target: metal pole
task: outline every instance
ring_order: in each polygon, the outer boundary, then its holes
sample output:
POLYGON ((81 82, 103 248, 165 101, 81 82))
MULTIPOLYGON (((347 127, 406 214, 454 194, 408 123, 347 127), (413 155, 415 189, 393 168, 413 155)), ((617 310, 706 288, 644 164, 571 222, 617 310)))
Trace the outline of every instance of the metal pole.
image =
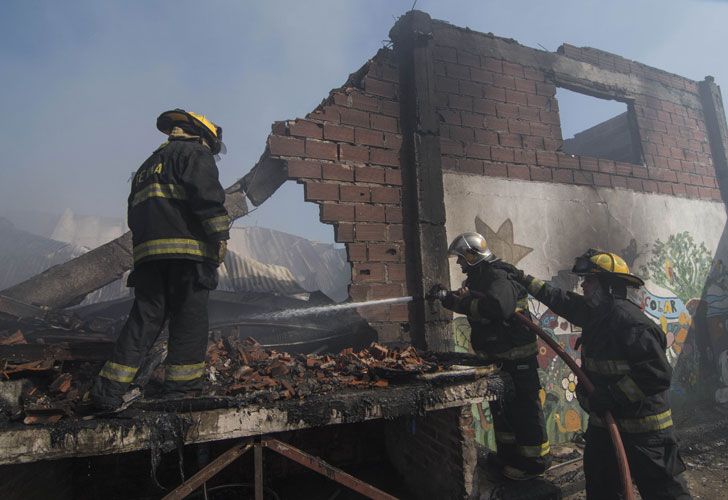
POLYGON ((254 446, 254 464, 255 486, 255 500, 263 500, 263 468, 262 457, 263 447, 261 443, 257 442, 254 446))
POLYGON ((214 460, 208 465, 199 471, 188 480, 164 497, 163 500, 182 500, 201 486, 209 479, 217 474, 224 468, 246 452, 253 446, 252 443, 241 443, 228 450, 214 460))
MULTIPOLYGON (((371 499, 380 500, 398 500, 393 496, 388 494, 371 485, 352 476, 320 459, 282 442, 275 439, 263 439, 261 442, 262 445, 288 458, 345 486, 371 499)), ((256 500, 262 500, 262 495, 259 499, 257 496, 257 480, 258 476, 256 470, 256 500)))

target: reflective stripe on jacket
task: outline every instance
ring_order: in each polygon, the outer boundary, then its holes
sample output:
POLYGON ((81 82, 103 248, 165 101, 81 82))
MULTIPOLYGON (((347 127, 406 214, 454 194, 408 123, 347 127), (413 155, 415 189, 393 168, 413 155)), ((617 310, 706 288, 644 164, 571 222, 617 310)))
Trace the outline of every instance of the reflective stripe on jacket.
POLYGON ((128 200, 128 223, 132 232, 134 261, 136 265, 148 260, 173 258, 200 261, 207 260, 218 262, 218 241, 229 239, 229 228, 231 221, 224 206, 225 193, 218 179, 218 171, 213 157, 208 148, 194 139, 171 138, 169 142, 160 147, 142 164, 133 177, 131 190, 128 200))

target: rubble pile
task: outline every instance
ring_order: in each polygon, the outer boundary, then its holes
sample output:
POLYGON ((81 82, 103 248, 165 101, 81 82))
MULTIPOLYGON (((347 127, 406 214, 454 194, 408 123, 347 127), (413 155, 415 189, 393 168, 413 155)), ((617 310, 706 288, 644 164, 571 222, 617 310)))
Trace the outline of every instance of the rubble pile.
MULTIPOLYGON (((358 352, 348 348, 335 355, 291 354, 265 348, 251 337, 242 341, 234 337, 224 337, 210 342, 207 353, 206 382, 202 397, 221 397, 264 402, 297 398, 349 388, 384 388, 398 375, 403 376, 442 370, 442 366, 431 359, 426 359, 411 346, 389 347, 375 342, 358 352)), ((42 343, 29 343, 20 330, 0 337, 0 382, 4 391, 12 396, 0 398, 0 421, 15 421, 27 424, 54 423, 65 417, 79 417, 79 407, 101 366, 101 359, 83 359, 89 357, 82 354, 69 357, 69 353, 74 353, 74 344, 70 343, 62 349, 55 349, 42 343)), ((163 382, 164 368, 161 363, 153 372, 148 386, 147 397, 163 382)))
POLYGON ((264 349, 253 339, 242 341, 232 338, 223 338, 211 344, 208 350, 207 370, 210 394, 232 396, 242 393, 259 394, 269 399, 286 399, 324 393, 346 387, 387 387, 390 381, 378 375, 377 369, 384 368, 413 374, 436 370, 438 366, 422 358, 412 346, 400 348, 389 348, 375 342, 359 352, 354 352, 352 348, 345 349, 337 355, 296 355, 264 349))

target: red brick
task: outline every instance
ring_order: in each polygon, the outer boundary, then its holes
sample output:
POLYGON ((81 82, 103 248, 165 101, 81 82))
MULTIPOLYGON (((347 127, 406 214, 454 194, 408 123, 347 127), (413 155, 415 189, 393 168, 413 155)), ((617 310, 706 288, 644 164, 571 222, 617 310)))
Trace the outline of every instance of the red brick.
POLYGON ((679 184, 673 184, 672 187, 673 193, 675 196, 679 196, 683 197, 687 196, 686 189, 687 188, 683 185, 679 184))
POLYGON ((483 85, 476 82, 464 81, 459 81, 459 94, 479 98, 483 96, 483 85))
MULTIPOLYGON (((507 119, 488 116, 486 119, 486 124, 488 128, 492 131, 508 131, 508 126, 507 119)), ((476 129, 476 133, 478 132, 476 129)))
POLYGON ((306 201, 339 201, 339 185, 337 184, 314 182, 309 181, 304 183, 304 196, 306 201))
POLYGON ((354 176, 352 168, 345 165, 324 163, 322 166, 322 175, 323 179, 346 181, 354 181, 354 176))
POLYGON ((271 126, 271 132, 273 135, 286 136, 288 133, 288 126, 286 122, 282 121, 275 121, 271 126))
POLYGON ((642 166, 638 165, 632 165, 631 168, 631 174, 633 177, 644 178, 648 178, 650 177, 650 173, 648 169, 642 166))
POLYGON ((466 155, 473 158, 480 159, 491 159, 490 147, 486 145, 480 144, 470 144, 466 146, 466 155))
POLYGON ((353 301, 358 302, 365 301, 369 299, 369 290, 371 285, 367 284, 355 283, 349 284, 349 295, 353 301))
POLYGON ((305 120, 298 120, 289 123, 289 131, 291 136, 297 136, 309 138, 320 139, 323 137, 322 128, 319 124, 305 120))
POLYGON ((457 141, 464 142, 473 142, 474 138, 474 130, 471 128, 462 127, 451 125, 441 125, 440 131, 442 135, 446 135, 452 139, 457 141))
POLYGON ((448 94, 448 105, 452 108, 466 110, 473 110, 473 98, 469 96, 464 96, 453 94, 448 94))
POLYGON ((354 221, 355 219, 354 205, 346 205, 330 203, 321 203, 320 216, 321 221, 326 222, 349 221, 354 221))
POLYGON ((471 80, 482 83, 492 83, 493 79, 493 76, 491 72, 486 70, 481 69, 472 67, 470 71, 471 73, 471 80))
POLYGON ((540 136, 546 138, 551 138, 552 136, 551 126, 547 124, 540 123, 536 123, 532 122, 531 125, 531 133, 536 136, 540 136))
POLYGON ((401 191, 399 188, 385 187, 371 187, 371 198, 373 203, 394 204, 400 203, 401 199, 401 191))
POLYGON ((491 147, 491 156, 494 161, 513 162, 514 160, 514 154, 512 149, 499 147, 491 147))
POLYGON ((385 184, 394 185, 402 185, 401 171, 397 170, 391 169, 385 169, 385 184))
POLYGON ((442 46, 440 45, 435 45, 433 49, 433 57, 437 60, 452 62, 457 62, 457 52, 455 48, 442 46))
POLYGON ((524 149, 543 149, 544 145, 543 138, 534 136, 522 136, 522 145, 524 149))
POLYGON ((442 76, 435 76, 435 90, 439 92, 444 92, 452 94, 457 94, 459 91, 458 81, 455 79, 442 76))
POLYGON ((271 155, 276 156, 305 156, 305 144, 304 140, 288 137, 273 135, 268 136, 268 142, 271 155))
POLYGON ((677 176, 675 171, 665 169, 653 168, 648 170, 649 177, 656 180, 666 182, 677 182, 677 176))
POLYGON ((552 180, 552 172, 550 168, 539 167, 535 166, 530 166, 530 179, 534 181, 538 181, 547 182, 552 180))
POLYGON ((323 135, 324 139, 329 140, 348 142, 354 142, 354 130, 353 128, 329 123, 325 123, 323 127, 323 135))
POLYGON ((463 65, 454 63, 446 63, 446 71, 447 75, 453 78, 464 80, 468 80, 470 77, 469 67, 463 65))
POLYGON ((518 107, 512 104, 504 103, 499 103, 496 105, 497 113, 498 117, 505 118, 517 118, 519 115, 518 111, 518 107))
POLYGON ((560 120, 558 112, 552 111, 540 110, 539 113, 540 121, 544 123, 555 125, 560 125, 560 120))
POLYGON ((502 73, 503 69, 501 60, 496 59, 488 57, 483 58, 483 67, 493 72, 502 73))
POLYGON ((367 245, 369 260, 373 262, 400 262, 400 247, 398 244, 388 243, 372 243, 367 245))
POLYGON ((345 124, 358 126, 361 127, 369 127, 369 113, 363 111, 352 109, 347 109, 345 108, 341 110, 341 122, 345 124))
POLYGON ((403 220, 403 216, 402 207, 390 205, 385 207, 386 218, 386 222, 391 223, 401 224, 403 220))
POLYGON ((562 169, 554 168, 553 171, 553 181, 556 182, 572 184, 574 182, 573 177, 573 171, 566 169, 562 169))
POLYGON ((524 67, 524 74, 527 79, 535 81, 544 81, 543 71, 534 68, 524 67))
POLYGON ((506 89, 506 102, 509 103, 525 106, 527 106, 527 94, 517 91, 509 89, 506 89))
POLYGON ((463 145, 457 141, 452 140, 441 136, 440 139, 440 145, 441 153, 447 155, 455 155, 460 156, 464 154, 463 145))
POLYGON ((385 208, 382 206, 367 204, 355 205, 355 221, 374 222, 385 222, 385 208))
POLYGON ((531 165, 536 165, 536 151, 531 151, 524 149, 514 149, 514 162, 519 163, 531 165))
POLYGON ((372 300, 387 298, 391 298, 400 297, 403 295, 403 288, 402 284, 396 283, 392 283, 388 284, 375 284, 371 285, 368 297, 372 300))
POLYGON ((559 168, 564 168, 579 169, 579 158, 568 154, 561 153, 557 153, 558 163, 559 168))
POLYGON ((287 162, 288 178, 315 178, 320 179, 322 175, 321 163, 317 162, 302 160, 288 160, 287 162))
POLYGON ((509 75, 520 77, 524 77, 523 67, 519 64, 510 63, 510 62, 503 61, 503 73, 509 75))
POLYGON ((355 142, 360 145, 371 145, 380 147, 384 145, 384 136, 383 132, 366 128, 355 128, 355 142))
POLYGON ((626 189, 627 187, 627 181, 625 177, 618 176, 614 175, 611 176, 612 187, 617 188, 621 188, 626 189))
POLYGON ((396 98, 395 86, 392 82, 382 81, 368 76, 364 78, 364 86, 365 92, 387 98, 396 98))
POLYGON ((536 82, 536 88, 537 94, 551 97, 555 95, 556 91, 555 85, 548 83, 544 83, 536 82))
POLYGON ((476 130, 476 141, 480 144, 493 145, 497 146, 499 143, 498 135, 496 132, 489 130, 476 130))
POLYGON ((699 188, 696 186, 687 185, 685 188, 687 196, 691 198, 699 198, 700 196, 699 188))
POLYGON ((508 177, 513 178, 525 180, 530 180, 530 171, 528 166, 524 165, 508 165, 508 177))
POLYGON ((507 165, 504 163, 497 163, 485 161, 483 166, 484 170, 483 171, 484 175, 499 177, 507 177, 508 175, 507 165))
POLYGON ((521 120, 509 119, 508 122, 509 132, 519 134, 531 135, 531 130, 529 122, 521 120))
POLYGON ((337 144, 330 142, 324 142, 312 139, 306 139, 305 144, 306 156, 310 158, 322 159, 335 161, 337 158, 338 149, 337 144))
POLYGON ((532 94, 536 95, 536 86, 534 81, 530 80, 517 78, 515 81, 516 89, 518 91, 532 94))
POLYGON ((494 116, 497 114, 496 106, 496 102, 492 100, 488 99, 473 99, 473 111, 484 114, 494 116))
POLYGON ((406 273, 405 264, 387 263, 386 268, 387 279, 394 282, 404 282, 406 278, 406 273))
POLYGON ((477 174, 479 175, 483 173, 483 161, 474 159, 462 158, 457 161, 456 171, 457 170, 464 173, 477 174))
POLYGON ((396 167, 400 167, 399 151, 395 150, 387 149, 380 149, 372 148, 370 151, 370 162, 375 164, 396 167))
POLYGON ((459 50, 457 54, 457 60, 459 64, 469 66, 480 67, 480 57, 476 54, 466 52, 459 50))
POLYGON ((366 95, 357 91, 350 94, 349 95, 350 106, 356 109, 367 111, 380 112, 392 116, 398 116, 399 110, 399 103, 388 101, 386 101, 366 95))
POLYGON ((506 89, 515 90, 516 86, 515 85, 515 77, 508 75, 497 74, 493 74, 493 81, 492 85, 506 89))
POLYGON ((487 99, 503 102, 507 101, 506 100, 506 96, 505 89, 497 87, 490 86, 486 86, 483 90, 483 97, 487 99))
POLYGON ((339 159, 342 161, 352 161, 367 162, 369 159, 369 149, 365 147, 358 146, 346 144, 339 144, 339 159))
POLYGON ((366 182, 384 184, 385 182, 385 171, 381 168, 361 166, 357 166, 355 169, 355 178, 356 182, 366 182))
POLYGON ((385 265, 382 263, 357 263, 352 266, 352 282, 385 282, 385 265))
POLYGON ((609 174, 601 173, 593 173, 593 179, 594 185, 600 187, 612 187, 611 179, 609 174))
POLYGON ((355 236, 357 241, 387 241, 387 225, 380 223, 357 223, 355 226, 355 236))
MULTIPOLYGON (((598 162, 598 171, 605 173, 612 174, 617 173, 615 162, 610 160, 602 159, 594 160, 596 159, 589 159, 598 162)), ((590 168, 588 169, 584 167, 585 162, 586 158, 581 157, 580 162, 583 170, 593 170, 590 168)))
POLYGON ((504 147, 515 148, 522 148, 522 137, 520 134, 510 133, 498 133, 499 139, 499 144, 504 147))
POLYGON ((395 304, 390 306, 389 317, 388 316, 389 321, 396 322, 404 322, 409 321, 409 304, 395 304))
POLYGON ((340 185, 340 200, 348 202, 370 202, 370 188, 361 186, 340 185))
POLYGON ((403 224, 387 224, 387 237, 389 241, 403 241, 403 224))
POLYGON ((351 242, 354 241, 354 225, 350 223, 339 223, 335 225, 335 241, 339 243, 351 242))
POLYGON ((589 185, 593 184, 593 174, 590 172, 579 171, 577 169, 574 173, 574 183, 582 185, 589 185))
POLYGON ((486 117, 481 114, 462 111, 462 125, 466 127, 481 128, 485 127, 486 121, 486 117))
POLYGON ((351 262, 363 261, 367 261, 367 248, 366 244, 362 243, 346 243, 347 255, 347 260, 351 262))
POLYGON ((618 175, 624 176, 628 176, 628 177, 633 175, 633 165, 624 163, 615 162, 615 170, 618 175))
POLYGON ((537 159, 537 164, 542 166, 555 167, 559 167, 558 159, 556 153, 549 151, 536 151, 537 159))
POLYGON ((546 96, 530 94, 527 94, 527 105, 532 107, 541 108, 545 108, 549 102, 550 98, 546 96))
POLYGON ((664 182, 660 181, 659 183, 658 181, 658 189, 661 194, 673 195, 672 186, 672 184, 668 182, 664 182))
POLYGON ((654 193, 658 192, 658 186, 656 181, 648 180, 643 178, 642 182, 642 186, 644 191, 647 192, 654 192, 654 193))
POLYGON ((388 133, 384 132, 384 147, 391 149, 400 149, 402 145, 402 139, 401 135, 392 133, 388 133))
POLYGON ((462 125, 461 116, 461 112, 457 110, 445 109, 439 109, 438 112, 444 123, 458 125, 462 125))

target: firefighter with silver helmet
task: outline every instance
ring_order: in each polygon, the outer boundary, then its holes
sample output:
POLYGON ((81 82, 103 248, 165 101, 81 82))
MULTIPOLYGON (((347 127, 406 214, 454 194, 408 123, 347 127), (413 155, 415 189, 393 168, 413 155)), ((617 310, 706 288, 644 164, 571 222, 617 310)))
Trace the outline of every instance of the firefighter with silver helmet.
POLYGON ((631 273, 625 261, 614 253, 591 249, 576 259, 572 272, 582 277, 582 295, 553 287, 509 265, 508 272, 538 300, 546 305, 555 313, 581 328, 581 366, 595 387, 594 392, 587 396, 581 385, 577 385, 577 399, 589 416, 583 465, 586 478, 587 499, 620 499, 620 483, 617 461, 603 417, 606 410, 612 414, 619 427, 631 471, 642 498, 679 499, 691 498, 681 473, 685 470, 676 442, 667 391, 670 387, 672 371, 665 354, 666 338, 660 328, 643 313, 638 305, 628 299, 627 288, 639 288, 644 284, 643 280, 631 273))
POLYGON ((474 350, 500 364, 513 380, 514 394, 512 399, 490 403, 498 452, 489 458, 489 462, 507 478, 518 480, 530 479, 543 474, 550 461, 550 449, 539 394, 541 387, 538 374, 536 335, 511 319, 517 310, 528 315, 527 292, 523 286, 509 278, 507 268, 491 251, 482 235, 470 232, 461 234, 452 241, 448 251, 449 256, 457 259, 462 271, 467 277, 461 289, 451 293, 441 285, 435 285, 429 294, 439 297, 444 308, 466 315, 471 327, 471 343, 474 350))
POLYGON ((168 323, 169 337, 164 386, 165 396, 176 397, 200 390, 203 381, 208 334, 208 293, 217 287, 217 268, 224 259, 231 220, 224 206, 225 193, 219 181, 215 156, 223 150, 222 129, 204 116, 178 108, 162 113, 157 120, 157 127, 169 139, 154 151, 133 176, 131 190, 128 200, 128 223, 132 233, 134 265, 127 284, 135 289, 135 299, 127 321, 118 338, 111 357, 102 368, 90 393, 94 406, 101 410, 113 410, 122 405, 124 394, 135 377, 143 359, 164 326, 168 323))

